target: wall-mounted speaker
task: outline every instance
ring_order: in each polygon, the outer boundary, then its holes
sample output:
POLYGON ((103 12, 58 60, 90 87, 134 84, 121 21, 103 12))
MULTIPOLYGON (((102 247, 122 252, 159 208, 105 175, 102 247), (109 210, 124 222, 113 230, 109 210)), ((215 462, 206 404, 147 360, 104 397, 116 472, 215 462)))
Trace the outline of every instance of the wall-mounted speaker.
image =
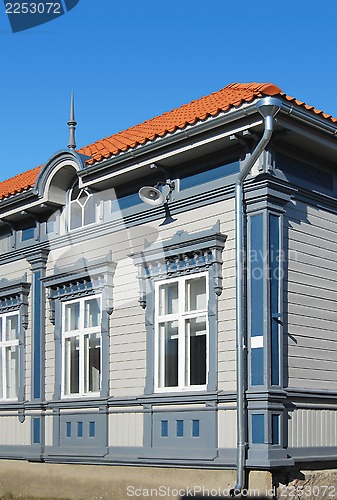
POLYGON ((157 188, 149 186, 143 186, 139 191, 139 196, 143 202, 144 202, 149 205, 154 206, 160 206, 164 204, 165 200, 164 195, 157 188))

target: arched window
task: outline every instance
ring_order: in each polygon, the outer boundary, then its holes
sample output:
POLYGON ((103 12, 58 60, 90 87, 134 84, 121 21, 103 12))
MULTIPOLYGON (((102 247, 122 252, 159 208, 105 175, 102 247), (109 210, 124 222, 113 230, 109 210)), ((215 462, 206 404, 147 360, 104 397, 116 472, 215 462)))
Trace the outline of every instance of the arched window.
POLYGON ((79 189, 77 181, 70 190, 69 193, 69 229, 72 230, 95 223, 96 221, 96 211, 95 198, 92 192, 87 188, 79 189))

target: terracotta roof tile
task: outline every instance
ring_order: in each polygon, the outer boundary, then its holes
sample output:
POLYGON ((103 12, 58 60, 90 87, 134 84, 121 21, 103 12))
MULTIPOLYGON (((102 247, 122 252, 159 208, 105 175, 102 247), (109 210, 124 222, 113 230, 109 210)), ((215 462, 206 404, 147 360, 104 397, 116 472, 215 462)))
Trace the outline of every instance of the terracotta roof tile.
POLYGON ((0 199, 19 193, 28 189, 34 186, 38 175, 42 168, 42 164, 40 166, 17 175, 0 183, 0 199))
MULTIPOLYGON (((205 120, 211 116, 215 116, 231 108, 251 101, 265 95, 279 95, 298 106, 302 107, 330 121, 337 123, 336 118, 283 93, 280 88, 271 83, 232 83, 218 91, 155 117, 142 123, 81 148, 77 151, 92 158, 87 161, 89 165, 118 154, 157 138, 184 128, 188 125, 192 125, 199 121, 205 120)), ((0 199, 7 197, 33 187, 42 167, 41 166, 0 183, 0 199)))
POLYGON ((229 85, 221 90, 193 101, 180 107, 125 130, 80 149, 79 152, 93 157, 86 163, 91 164, 128 149, 174 132, 178 129, 182 129, 188 125, 192 125, 199 121, 204 120, 211 116, 215 116, 221 112, 225 111, 234 106, 238 106, 245 102, 249 102, 256 98, 265 95, 275 95, 281 93, 281 89, 270 83, 263 84, 255 83, 240 84, 236 83, 229 85), (106 151, 102 148, 102 144, 106 146, 106 151))

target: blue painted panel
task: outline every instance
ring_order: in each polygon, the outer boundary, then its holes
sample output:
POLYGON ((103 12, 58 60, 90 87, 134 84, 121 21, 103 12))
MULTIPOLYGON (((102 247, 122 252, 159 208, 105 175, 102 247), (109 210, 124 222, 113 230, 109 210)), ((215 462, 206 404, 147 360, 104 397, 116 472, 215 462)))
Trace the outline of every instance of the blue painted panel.
POLYGON ((182 420, 177 420, 176 423, 176 436, 179 437, 183 437, 184 435, 184 421, 182 420))
POLYGON ((39 418, 33 418, 33 443, 36 444, 40 444, 41 440, 41 419, 39 418))
POLYGON ((279 445, 280 443, 280 415, 273 414, 272 417, 272 444, 275 445, 279 445))
POLYGON ((180 179, 180 190, 184 190, 192 187, 210 182, 239 172, 240 168, 239 161, 235 161, 215 168, 203 170, 203 171, 180 179))
POLYGON ((264 414, 252 414, 252 443, 257 444, 263 444, 264 442, 264 414))
POLYGON ((142 203, 143 203, 139 196, 138 192, 134 193, 124 196, 118 196, 118 206, 116 202, 112 202, 112 212, 116 212, 116 209, 123 210, 124 210, 130 207, 138 205, 142 203))
POLYGON ((168 421, 166 420, 162 420, 161 423, 161 436, 164 437, 168 437, 168 421))
MULTIPOLYGON (((250 217, 251 225, 250 224, 251 231, 250 252, 248 256, 250 264, 250 285, 251 289, 250 310, 251 337, 259 336, 263 336, 264 310, 264 299, 264 281, 263 279, 265 270, 263 240, 263 214, 258 214, 250 217)), ((251 350, 251 385, 264 385, 264 363, 263 348, 255 348, 251 350)))
POLYGON ((21 237, 22 241, 27 241, 34 238, 35 232, 35 226, 31 226, 33 227, 27 227, 29 228, 22 229, 21 233, 21 237))
POLYGON ((41 284, 40 280, 41 276, 41 272, 39 271, 34 273, 34 282, 33 315, 33 364, 34 362, 33 371, 33 395, 34 399, 40 398, 41 394, 41 312, 41 284))
POLYGON ((89 422, 89 437, 95 437, 95 423, 96 422, 93 421, 89 422))
POLYGON ((198 420, 193 420, 192 423, 192 437, 199 437, 200 435, 200 421, 198 420))
POLYGON ((263 335, 263 317, 264 313, 263 298, 263 278, 264 274, 263 243, 263 214, 259 214, 251 217, 251 237, 250 254, 248 257, 250 261, 251 302, 251 336, 259 336, 263 335))
POLYGON ((270 295, 271 321, 271 381, 272 385, 280 385, 280 362, 279 333, 279 326, 277 317, 279 310, 280 270, 281 272, 280 261, 281 256, 279 251, 280 245, 280 217, 273 215, 269 215, 269 226, 270 230, 269 243, 270 265, 270 295))
POLYGON ((264 385, 264 355, 263 357, 264 351, 262 347, 258 348, 251 349, 251 385, 264 385))
POLYGON ((77 436, 81 438, 83 437, 83 422, 78 422, 77 425, 77 436))
POLYGON ((66 437, 69 438, 71 437, 71 422, 66 422, 66 437))
POLYGON ((217 412, 215 407, 208 410, 210 411, 203 411, 198 409, 189 411, 170 411, 154 412, 153 415, 146 414, 147 423, 144 422, 146 432, 146 436, 149 440, 149 446, 159 449, 171 450, 172 454, 172 458, 177 458, 176 451, 180 450, 194 458, 201 458, 201 449, 211 449, 215 451, 217 439, 217 412))

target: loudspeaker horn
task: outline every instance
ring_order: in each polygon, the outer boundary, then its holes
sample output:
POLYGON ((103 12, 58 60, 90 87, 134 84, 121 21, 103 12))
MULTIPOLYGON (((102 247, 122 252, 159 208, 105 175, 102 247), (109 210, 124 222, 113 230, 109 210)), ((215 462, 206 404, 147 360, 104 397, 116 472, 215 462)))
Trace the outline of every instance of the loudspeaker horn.
POLYGON ((165 199, 163 195, 157 188, 149 186, 143 186, 139 191, 139 196, 142 201, 152 206, 158 206, 163 205, 165 199))

